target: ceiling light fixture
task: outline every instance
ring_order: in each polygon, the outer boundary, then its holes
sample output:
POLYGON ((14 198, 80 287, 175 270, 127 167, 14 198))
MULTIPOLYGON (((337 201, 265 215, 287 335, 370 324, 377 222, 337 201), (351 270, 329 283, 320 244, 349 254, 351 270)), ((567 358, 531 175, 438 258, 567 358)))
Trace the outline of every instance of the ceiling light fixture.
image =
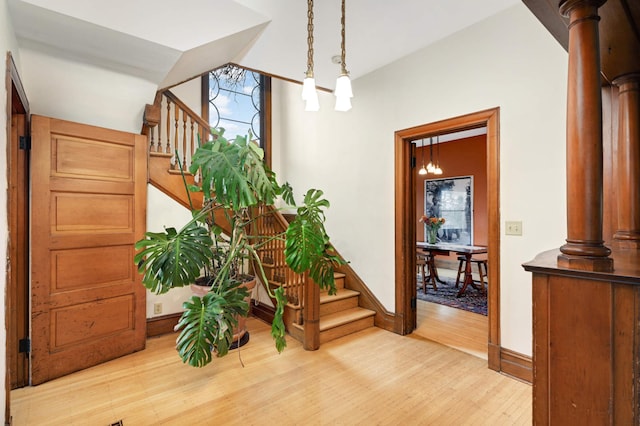
POLYGON ((443 170, 440 168, 439 159, 440 158, 439 151, 440 151, 439 146, 439 136, 436 136, 437 152, 437 161, 435 166, 433 172, 435 175, 441 175, 443 174, 443 170))
POLYGON ((418 174, 421 175, 425 175, 428 173, 424 163, 424 152, 425 148, 424 144, 424 140, 423 138, 421 142, 422 161, 422 167, 419 169, 418 174))
POLYGON ((307 69, 303 83, 302 98, 305 102, 305 111, 319 111, 319 102, 315 82, 313 68, 314 65, 313 60, 313 28, 313 0, 308 0, 308 9, 307 42, 308 46, 307 61, 307 69))
POLYGON ((426 169, 428 172, 429 173, 434 173, 435 167, 433 163, 433 139, 434 138, 430 137, 430 161, 426 167, 426 169))
POLYGON ((351 109, 351 99, 353 95, 349 74, 346 68, 345 23, 345 0, 342 0, 341 13, 341 55, 340 60, 341 70, 340 75, 337 79, 334 94, 336 98, 335 109, 337 111, 347 111, 351 109))

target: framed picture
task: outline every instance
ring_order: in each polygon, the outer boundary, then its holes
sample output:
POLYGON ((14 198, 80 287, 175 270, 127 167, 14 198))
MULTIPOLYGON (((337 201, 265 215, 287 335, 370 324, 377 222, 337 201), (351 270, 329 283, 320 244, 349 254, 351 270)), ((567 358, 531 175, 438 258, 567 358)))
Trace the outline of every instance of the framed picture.
MULTIPOLYGON (((424 211, 428 218, 432 216, 445 218, 445 222, 438 231, 438 243, 447 243, 459 245, 473 245, 473 176, 463 176, 439 179, 430 179, 424 181, 425 206, 424 211)), ((425 242, 427 238, 425 226, 425 242)))

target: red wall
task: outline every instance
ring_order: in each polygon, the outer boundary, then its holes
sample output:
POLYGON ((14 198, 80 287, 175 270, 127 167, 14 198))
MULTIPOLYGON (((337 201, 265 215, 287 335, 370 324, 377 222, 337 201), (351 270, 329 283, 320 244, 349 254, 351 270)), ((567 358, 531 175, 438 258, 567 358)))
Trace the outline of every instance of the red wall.
MULTIPOLYGON (((463 176, 473 176, 473 245, 488 245, 488 220, 487 197, 487 168, 486 134, 454 141, 441 143, 439 148, 440 164, 444 174, 438 176, 431 174, 419 176, 418 171, 422 165, 422 149, 424 149, 425 159, 425 164, 429 162, 429 145, 416 149, 415 185, 416 197, 416 220, 424 214, 424 180, 463 176)), ((417 223, 416 232, 416 241, 424 241, 424 227, 421 223, 417 223)), ((438 151, 434 143, 434 161, 438 151)))

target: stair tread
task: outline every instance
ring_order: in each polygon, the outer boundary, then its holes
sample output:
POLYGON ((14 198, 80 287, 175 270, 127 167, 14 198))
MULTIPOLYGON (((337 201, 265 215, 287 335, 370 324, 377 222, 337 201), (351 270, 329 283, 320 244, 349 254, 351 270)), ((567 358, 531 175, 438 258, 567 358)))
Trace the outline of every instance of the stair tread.
POLYGON ((320 317, 320 332, 340 326, 347 323, 369 317, 375 315, 375 311, 360 307, 356 307, 324 316, 320 317))
POLYGON ((352 297, 356 297, 360 295, 360 292, 352 290, 346 289, 339 289, 335 295, 329 295, 327 291, 322 291, 320 294, 320 304, 327 303, 334 301, 341 300, 352 297))

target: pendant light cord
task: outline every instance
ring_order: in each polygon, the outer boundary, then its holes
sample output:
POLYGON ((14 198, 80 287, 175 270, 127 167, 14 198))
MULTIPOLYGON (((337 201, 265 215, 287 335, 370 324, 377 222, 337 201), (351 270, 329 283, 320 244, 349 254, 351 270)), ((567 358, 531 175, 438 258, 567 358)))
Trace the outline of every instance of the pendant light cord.
POLYGON ((308 0, 308 23, 307 28, 308 32, 307 41, 308 47, 307 68, 306 77, 313 77, 313 69, 314 65, 313 58, 314 51, 313 50, 313 29, 314 31, 313 20, 314 17, 313 12, 313 0, 308 0))
POLYGON ((345 28, 345 14, 346 9, 345 6, 346 0, 342 0, 341 13, 341 75, 348 75, 346 68, 346 49, 345 45, 346 45, 345 41, 346 37, 345 28))

